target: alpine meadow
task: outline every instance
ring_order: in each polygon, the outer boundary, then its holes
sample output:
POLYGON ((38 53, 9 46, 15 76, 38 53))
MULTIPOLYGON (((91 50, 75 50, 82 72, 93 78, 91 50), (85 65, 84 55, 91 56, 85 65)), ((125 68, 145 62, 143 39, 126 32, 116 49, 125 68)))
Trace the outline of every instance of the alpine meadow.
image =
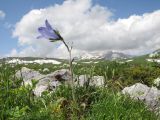
POLYGON ((6 0, 4 1, 0 0, 0 82, 0 120, 160 120, 160 1, 147 1, 143 0, 139 1, 123 0, 125 1, 107 0, 41 0, 26 0, 28 1, 16 0, 12 1, 6 0))

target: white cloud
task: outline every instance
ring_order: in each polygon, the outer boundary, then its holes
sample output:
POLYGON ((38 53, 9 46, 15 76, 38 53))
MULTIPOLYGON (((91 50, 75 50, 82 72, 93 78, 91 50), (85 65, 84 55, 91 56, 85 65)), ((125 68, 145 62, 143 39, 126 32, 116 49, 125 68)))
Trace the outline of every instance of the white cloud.
POLYGON ((38 35, 37 28, 40 26, 44 26, 45 19, 48 19, 51 24, 60 31, 65 40, 70 43, 73 42, 74 44, 74 49, 73 53, 77 55, 83 54, 85 52, 98 52, 96 51, 102 52, 110 50, 117 50, 131 53, 132 54, 137 54, 144 53, 147 51, 151 51, 154 49, 160 48, 160 10, 155 11, 151 13, 146 13, 142 15, 132 15, 128 18, 124 19, 113 20, 112 17, 113 13, 105 7, 98 5, 92 5, 92 0, 68 0, 63 2, 63 4, 51 6, 43 9, 38 9, 32 10, 23 17, 16 25, 16 27, 13 33, 13 37, 18 37, 18 41, 19 45, 26 47, 21 51, 16 53, 17 55, 32 56, 37 56, 60 57, 66 57, 66 51, 63 45, 59 43, 49 43, 48 40, 42 39, 35 39, 38 35))
POLYGON ((0 12, 0 19, 4 19, 6 15, 1 9, 0 12))

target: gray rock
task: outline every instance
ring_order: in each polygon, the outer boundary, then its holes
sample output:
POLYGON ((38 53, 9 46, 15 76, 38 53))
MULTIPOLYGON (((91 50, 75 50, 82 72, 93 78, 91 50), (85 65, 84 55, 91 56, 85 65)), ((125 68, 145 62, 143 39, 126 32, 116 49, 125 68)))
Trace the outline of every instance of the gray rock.
POLYGON ((44 77, 45 76, 36 71, 25 67, 23 67, 20 71, 16 72, 15 76, 19 79, 23 79, 24 85, 31 84, 29 85, 33 84, 31 82, 31 80, 35 79, 33 80, 38 80, 44 77))
POLYGON ((77 82, 75 84, 79 86, 83 86, 88 83, 89 79, 87 75, 81 75, 77 78, 77 82))
POLYGON ((70 74, 69 70, 66 69, 58 70, 52 73, 45 75, 43 75, 38 72, 28 68, 24 67, 21 70, 21 71, 16 72, 16 77, 20 79, 21 77, 23 80, 24 85, 32 84, 32 82, 31 82, 33 79, 38 81, 38 83, 36 85, 35 89, 33 91, 36 96, 41 96, 42 92, 47 91, 45 90, 53 91, 61 84, 63 83, 61 82, 69 82, 71 77, 70 74))
POLYGON ((124 88, 122 91, 123 94, 128 94, 131 98, 139 100, 144 101, 144 102, 150 109, 155 111, 159 110, 160 106, 160 100, 159 102, 160 94, 160 90, 156 89, 158 88, 153 87, 149 87, 140 83, 136 83, 135 85, 128 87, 124 88))
POLYGON ((45 80, 47 79, 41 79, 43 80, 39 80, 41 81, 37 84, 35 89, 33 90, 35 95, 37 96, 41 96, 42 92, 46 91, 46 90, 50 91, 54 91, 61 83, 58 81, 50 81, 50 79, 47 83, 45 80), (42 81, 43 81, 43 82, 42 83, 42 81))
POLYGON ((91 81, 91 85, 94 85, 100 87, 104 86, 105 80, 103 76, 93 76, 91 81))
MULTIPOLYGON (((16 77, 19 78, 23 78, 23 81, 24 85, 28 85, 28 84, 32 85, 32 81, 33 79, 38 81, 34 90, 33 91, 36 96, 41 96, 42 92, 46 91, 46 90, 50 91, 54 91, 57 87, 63 83, 67 84, 71 84, 72 83, 71 79, 71 75, 69 70, 65 69, 58 70, 49 74, 45 75, 43 75, 38 72, 34 70, 23 67, 21 70, 16 73, 16 77)), ((80 75, 77 82, 75 82, 75 85, 83 86, 83 85, 88 83, 88 85, 95 86, 103 86, 104 84, 104 77, 100 76, 94 76, 91 78, 86 75, 80 75)))
POLYGON ((91 86, 96 86, 100 87, 104 86, 104 77, 102 76, 95 76, 91 77, 86 75, 80 75, 77 79, 76 85, 83 86, 85 85, 83 84, 87 84, 91 86))
POLYGON ((53 77, 54 76, 57 81, 66 81, 71 80, 71 74, 69 70, 67 69, 60 69, 62 70, 58 70, 48 75, 48 76, 53 77))
POLYGON ((36 87, 33 91, 36 96, 41 96, 42 94, 42 92, 46 91, 48 88, 48 86, 44 85, 38 85, 40 86, 36 86, 36 87))

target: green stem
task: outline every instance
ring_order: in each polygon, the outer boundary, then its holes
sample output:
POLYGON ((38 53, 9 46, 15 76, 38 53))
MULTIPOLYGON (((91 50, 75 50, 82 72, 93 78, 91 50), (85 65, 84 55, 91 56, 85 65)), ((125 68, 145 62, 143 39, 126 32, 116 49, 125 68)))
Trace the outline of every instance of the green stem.
POLYGON ((62 41, 67 49, 67 50, 69 54, 69 69, 71 74, 72 88, 72 97, 75 102, 75 97, 74 84, 73 74, 72 61, 71 50, 73 49, 69 48, 69 47, 63 39, 62 40, 62 41))

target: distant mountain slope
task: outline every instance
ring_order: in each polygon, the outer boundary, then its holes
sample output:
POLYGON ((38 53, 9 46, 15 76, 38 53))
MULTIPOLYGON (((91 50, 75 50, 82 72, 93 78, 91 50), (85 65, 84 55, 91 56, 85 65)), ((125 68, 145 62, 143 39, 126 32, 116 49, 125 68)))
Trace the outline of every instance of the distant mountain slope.
POLYGON ((31 57, 6 57, 8 58, 4 58, 0 59, 1 62, 4 61, 8 63, 16 63, 21 64, 36 63, 41 64, 45 63, 60 64, 60 63, 65 61, 65 60, 54 58, 45 58, 31 57))
POLYGON ((149 54, 149 57, 152 58, 160 58, 160 49, 158 49, 149 54))
MULTIPOLYGON (((94 60, 98 59, 105 60, 112 60, 121 59, 125 59, 132 58, 133 56, 125 54, 121 52, 117 52, 109 51, 110 52, 100 53, 86 53, 79 57, 75 59, 76 61, 79 60, 77 61, 82 60, 92 60, 90 59, 94 60)), ((8 58, 4 58, 0 59, 0 61, 4 60, 10 62, 8 63, 13 63, 17 61, 20 63, 23 63, 24 60, 24 64, 25 63, 34 62, 32 61, 36 62, 38 61, 38 62, 42 61, 44 62, 51 61, 49 62, 53 61, 57 61, 63 63, 61 62, 66 62, 66 59, 51 58, 47 58, 33 57, 6 57, 8 58)))
POLYGON ((132 57, 133 56, 129 55, 119 52, 111 52, 113 51, 109 52, 105 54, 104 54, 103 58, 107 60, 121 59, 127 59, 132 57))
POLYGON ((65 59, 54 58, 40 57, 8 57, 4 58, 1 58, 0 60, 9 60, 16 59, 30 61, 39 59, 37 60, 54 60, 63 61, 65 59))
POLYGON ((108 60, 121 59, 125 59, 133 57, 131 55, 127 55, 123 53, 119 52, 116 52, 111 51, 107 52, 102 54, 103 53, 99 54, 101 53, 87 53, 80 57, 80 59, 103 59, 108 60))

